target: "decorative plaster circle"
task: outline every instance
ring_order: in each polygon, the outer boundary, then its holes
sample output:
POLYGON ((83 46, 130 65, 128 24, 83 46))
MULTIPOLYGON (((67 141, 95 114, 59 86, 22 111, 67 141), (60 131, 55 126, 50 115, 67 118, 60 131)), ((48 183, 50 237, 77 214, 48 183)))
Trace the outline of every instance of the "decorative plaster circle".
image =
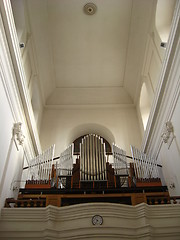
POLYGON ((84 7, 84 11, 87 15, 91 15, 95 14, 95 13, 97 9, 96 5, 92 3, 87 3, 84 7))

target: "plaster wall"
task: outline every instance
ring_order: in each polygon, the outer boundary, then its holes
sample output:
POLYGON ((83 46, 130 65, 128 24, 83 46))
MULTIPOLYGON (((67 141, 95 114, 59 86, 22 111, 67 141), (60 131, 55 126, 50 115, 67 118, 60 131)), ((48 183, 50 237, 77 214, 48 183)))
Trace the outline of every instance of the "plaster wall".
POLYGON ((12 111, 10 103, 7 94, 5 90, 5 86, 3 85, 2 76, 0 76, 0 111, 1 115, 0 134, 1 135, 0 142, 0 146, 1 150, 0 155, 0 210, 4 204, 4 200, 8 197, 16 197, 21 178, 22 169, 24 160, 23 156, 24 154, 22 147, 17 145, 18 144, 13 136, 13 127, 16 119, 12 111))
POLYGON ((180 111, 180 98, 179 96, 177 101, 176 106, 173 113, 172 120, 173 125, 175 134, 175 139, 177 147, 177 149, 179 152, 180 155, 180 134, 179 127, 180 111))
MULTIPOLYGON (((7 197, 17 197, 18 189, 20 185, 23 163, 34 156, 35 151, 33 146, 32 139, 33 133, 30 134, 29 128, 27 124, 27 119, 25 115, 25 101, 23 104, 17 79, 17 71, 15 75, 15 66, 13 61, 12 63, 12 56, 10 53, 10 43, 7 39, 7 32, 5 32, 4 27, 6 23, 5 17, 2 13, 0 16, 0 79, 0 115, 1 113, 0 122, 0 146, 1 150, 0 155, 0 210, 4 206, 4 202, 7 197), (14 125, 15 124, 19 123, 19 121, 22 125, 22 133, 25 137, 24 142, 18 141, 17 135, 13 133, 14 125)), ((0 2, 1 13, 4 5, 2 4, 4 3, 0 2)))
MULTIPOLYGON (((158 85, 160 80, 160 76, 162 71, 162 65, 165 60, 165 55, 168 39, 171 33, 170 30, 172 27, 173 18, 173 14, 175 15, 176 11, 175 2, 177 1, 168 1, 170 0, 163 1, 159 0, 154 2, 154 9, 153 14, 151 20, 151 26, 149 30, 149 33, 146 44, 146 49, 144 57, 144 62, 143 67, 141 73, 141 88, 138 90, 141 91, 144 82, 146 86, 148 93, 146 97, 149 101, 151 107, 153 103, 155 94, 156 94, 158 85), (166 36, 166 40, 162 38, 161 30, 163 30, 166 36), (163 48, 161 45, 164 41, 165 45, 163 48)), ((143 117, 141 113, 142 111, 139 103, 138 102, 137 107, 138 117, 141 125, 142 125, 143 117)), ((148 105, 146 110, 150 113, 150 109, 148 105)), ((146 126, 144 126, 144 131, 146 130, 146 126)), ((139 102, 143 100, 139 98, 139 102)), ((139 95, 140 98, 140 92, 139 95)), ((140 130, 143 131, 143 129, 140 130)))
POLYGON ((120 147, 127 151, 127 154, 130 154, 130 144, 140 147, 141 142, 141 138, 139 126, 135 107, 129 106, 130 107, 108 108, 96 108, 74 109, 45 109, 43 117, 41 131, 40 136, 42 147, 42 149, 46 149, 49 146, 55 143, 56 147, 56 153, 57 157, 62 151, 77 138, 85 134, 92 133, 98 134, 107 139, 111 144, 114 142, 120 147))
POLYGON ((178 240, 180 235, 180 205, 147 205, 143 203, 136 206, 130 206, 121 204, 99 203, 89 203, 87 204, 80 204, 72 206, 60 207, 60 208, 49 205, 48 207, 44 208, 4 208, 0 220, 0 239, 69 239, 119 239, 126 240, 124 239, 163 240, 178 240), (93 225, 92 216, 99 215, 102 217, 103 221, 101 225, 97 224, 93 225))
MULTIPOLYGON (((163 58, 165 50, 160 47, 161 42, 155 27, 153 27, 153 34, 149 34, 147 42, 146 50, 144 58, 144 64, 141 75, 141 89, 140 89, 142 92, 143 82, 145 85, 147 90, 147 94, 143 100, 143 96, 140 100, 140 97, 142 96, 139 92, 139 100, 137 106, 138 117, 140 122, 140 126, 143 119, 142 112, 148 112, 147 116, 149 116, 150 110, 151 107, 153 102, 159 78, 162 66, 163 58), (140 101, 143 102, 148 101, 149 104, 143 109, 141 109, 140 102, 140 101)), ((145 132, 146 127, 144 124, 144 129, 143 129, 145 132)))
POLYGON ((37 61, 35 52, 35 48, 32 35, 28 17, 28 12, 26 7, 26 3, 22 0, 19 0, 15 1, 11 1, 14 20, 14 25, 16 28, 17 35, 18 39, 18 42, 24 44, 20 49, 21 59, 25 74, 25 82, 26 88, 30 97, 31 102, 35 120, 38 132, 40 129, 40 127, 43 110, 43 98, 42 93, 40 89, 40 83, 38 79, 39 77, 37 67, 37 61))
POLYGON ((6 41, 2 38, 4 38, 4 28, 3 30, 1 15, 0 17, 0 24, 1 28, 0 33, 0 44, 1 42, 0 49, 1 58, 0 65, 0 116, 0 136, 1 134, 0 143, 0 150, 1 148, 0 155, 0 211, 3 206, 5 198, 15 196, 17 192, 13 190, 12 184, 15 180, 20 180, 21 178, 22 165, 23 157, 23 153, 21 148, 18 149, 13 138, 13 129, 14 123, 18 122, 18 118, 16 118, 16 112, 18 107, 13 108, 16 96, 12 95, 13 83, 10 87, 9 85, 13 77, 10 68, 10 62, 8 62, 8 52, 5 52, 6 46, 7 48, 6 41), (11 100, 14 99, 14 102, 11 100))
POLYGON ((23 151, 21 147, 17 148, 12 133, 15 120, 12 113, 10 105, 8 101, 6 93, 2 82, 2 78, 0 78, 0 108, 1 118, 0 131, 1 135, 0 142, 0 150, 1 148, 0 155, 0 209, 3 207, 4 203, 4 199, 8 197, 13 197, 17 194, 17 190, 13 191, 13 185, 14 187, 18 187, 21 176, 23 160, 23 151))
POLYGON ((0 107, 1 119, 0 130, 1 136, 3 136, 4 137, 0 139, 1 150, 0 153, 0 179, 2 179, 3 171, 3 170, 5 166, 5 160, 8 153, 8 149, 11 143, 12 132, 13 122, 13 117, 10 110, 9 106, 4 89, 4 87, 1 78, 0 83, 0 107))
POLYGON ((180 160, 180 144, 179 125, 180 111, 179 113, 180 105, 180 70, 179 66, 180 58, 180 47, 179 49, 180 42, 179 38, 180 30, 179 17, 180 7, 180 3, 178 0, 176 4, 171 30, 169 37, 168 44, 167 44, 161 71, 154 97, 151 110, 147 128, 143 139, 142 148, 148 153, 154 154, 157 158, 159 163, 162 164, 162 171, 164 175, 164 178, 171 196, 176 196, 180 194, 180 160), (172 123, 172 128, 168 130, 167 124, 172 123))
POLYGON ((169 188, 169 191, 172 196, 176 196, 180 194, 180 141, 179 128, 180 110, 179 112, 180 106, 180 99, 179 97, 173 113, 171 120, 174 130, 174 140, 173 138, 171 145, 169 140, 166 144, 164 143, 163 143, 160 149, 159 156, 163 165, 163 173, 166 180, 166 183, 169 188))

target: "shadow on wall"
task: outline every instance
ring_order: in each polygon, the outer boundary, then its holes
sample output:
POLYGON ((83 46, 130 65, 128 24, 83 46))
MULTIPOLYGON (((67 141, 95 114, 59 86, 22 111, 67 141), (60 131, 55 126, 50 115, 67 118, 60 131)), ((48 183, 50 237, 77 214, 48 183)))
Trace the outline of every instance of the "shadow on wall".
POLYGON ((90 123, 88 124, 82 124, 74 128, 70 133, 68 137, 68 144, 70 144, 79 137, 90 133, 99 135, 100 136, 104 138, 111 144, 114 142, 115 144, 115 138, 111 131, 109 129, 102 125, 90 123))

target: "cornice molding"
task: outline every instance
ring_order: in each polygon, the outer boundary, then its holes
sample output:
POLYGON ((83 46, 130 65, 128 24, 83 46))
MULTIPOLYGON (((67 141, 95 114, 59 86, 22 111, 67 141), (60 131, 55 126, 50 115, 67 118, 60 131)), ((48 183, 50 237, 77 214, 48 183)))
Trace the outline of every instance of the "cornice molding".
MULTIPOLYGON (((0 2, 0 7, 2 15, 3 21, 3 28, 5 28, 5 32, 3 41, 5 42, 7 41, 6 45, 5 52, 10 52, 10 53, 7 60, 11 64, 10 69, 14 74, 14 75, 10 77, 13 79, 14 83, 16 83, 13 94, 18 92, 19 96, 19 102, 21 102, 20 107, 23 113, 20 115, 23 115, 25 121, 30 133, 35 152, 37 153, 41 151, 41 148, 39 138, 35 121, 33 112, 30 97, 27 88, 25 79, 26 77, 23 66, 21 57, 21 53, 19 48, 19 44, 12 12, 10 0, 4 0, 0 2)), ((14 122, 22 121, 23 120, 19 119, 14 122)), ((14 109, 14 106, 11 108, 14 109)))
MULTIPOLYGON (((3 22, 0 14, 0 57, 1 55, 0 62, 0 76, 6 96, 9 104, 14 123, 21 122, 25 127, 26 125, 26 120, 24 116, 22 103, 21 100, 17 84, 16 83, 16 78, 13 67, 7 41, 6 42, 6 37, 3 22)), ((26 136, 25 144, 24 144, 26 151, 28 148, 28 155, 30 156, 34 156, 34 151, 32 147, 32 143, 27 129, 26 127, 23 129, 26 136)))
POLYGON ((73 105, 68 104, 66 105, 45 105, 45 109, 64 109, 68 110, 75 109, 85 109, 83 110, 90 109, 128 109, 132 108, 132 109, 136 108, 135 104, 96 104, 92 105, 94 104, 78 105, 79 104, 73 105))

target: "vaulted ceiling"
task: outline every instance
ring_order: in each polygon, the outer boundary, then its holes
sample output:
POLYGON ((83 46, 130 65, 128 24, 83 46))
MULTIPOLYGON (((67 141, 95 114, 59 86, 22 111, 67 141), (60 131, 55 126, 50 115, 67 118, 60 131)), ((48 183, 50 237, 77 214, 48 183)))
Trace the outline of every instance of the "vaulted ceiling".
POLYGON ((130 104, 135 102, 140 84, 141 78, 141 72, 147 37, 151 21, 152 15, 153 0, 92 0, 97 7, 97 12, 93 15, 88 15, 84 13, 83 8, 87 1, 83 0, 27 0, 25 5, 27 9, 30 29, 33 39, 35 48, 35 54, 37 58, 38 73, 46 105, 104 104, 130 104))

